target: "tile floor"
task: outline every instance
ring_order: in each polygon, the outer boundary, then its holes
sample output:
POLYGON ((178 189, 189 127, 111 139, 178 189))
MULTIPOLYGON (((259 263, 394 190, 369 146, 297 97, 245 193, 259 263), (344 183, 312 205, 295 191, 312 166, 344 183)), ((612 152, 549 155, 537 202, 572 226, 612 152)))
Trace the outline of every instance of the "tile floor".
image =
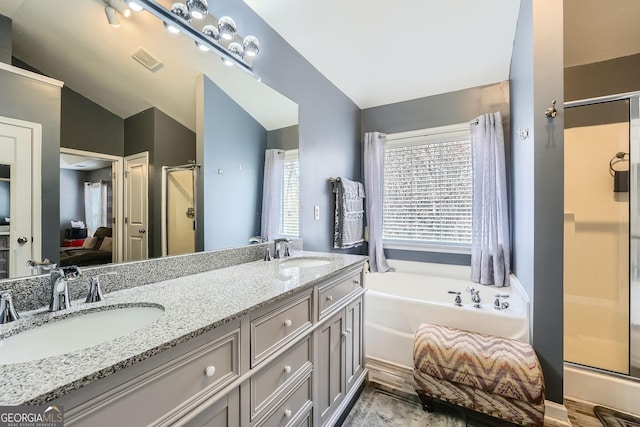
MULTIPOLYGON (((369 382, 342 425, 348 427, 465 427, 465 415, 449 407, 437 408, 435 412, 430 414, 423 411, 417 397, 409 393, 403 393, 385 386, 369 382)), ((573 427, 602 427, 601 421, 593 414, 593 404, 576 400, 566 399, 564 403, 567 410, 569 419, 573 427)), ((475 420, 469 420, 467 426, 483 427, 485 423, 475 420)), ((545 422, 544 427, 565 427, 567 426, 553 422, 545 422)), ((500 426, 500 422, 491 425, 500 426)))

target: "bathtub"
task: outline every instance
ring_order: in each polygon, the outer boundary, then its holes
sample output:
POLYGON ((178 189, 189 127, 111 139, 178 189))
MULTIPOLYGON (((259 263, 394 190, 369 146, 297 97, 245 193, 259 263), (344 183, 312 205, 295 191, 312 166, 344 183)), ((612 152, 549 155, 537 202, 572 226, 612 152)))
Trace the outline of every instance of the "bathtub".
POLYGON ((521 286, 512 275, 510 287, 499 288, 475 284, 470 281, 470 267, 392 260, 388 262, 395 271, 384 273, 369 273, 365 275, 365 286, 367 290, 365 297, 365 353, 367 358, 410 369, 413 365, 412 360, 413 340, 416 329, 422 323, 432 323, 529 342, 529 300, 521 286), (464 290, 470 286, 480 289, 481 308, 473 308, 470 299, 470 294, 464 290), (495 296, 497 292, 510 295, 506 300, 510 307, 502 311, 494 309, 495 296), (451 290, 461 292, 464 307, 456 307, 453 303, 455 296, 447 293, 451 290))

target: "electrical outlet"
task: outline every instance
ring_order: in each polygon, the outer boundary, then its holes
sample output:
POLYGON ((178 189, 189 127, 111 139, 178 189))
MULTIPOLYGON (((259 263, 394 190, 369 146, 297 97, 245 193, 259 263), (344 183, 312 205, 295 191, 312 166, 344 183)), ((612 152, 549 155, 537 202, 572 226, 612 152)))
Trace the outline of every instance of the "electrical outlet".
POLYGON ((315 205, 314 208, 314 218, 317 222, 319 219, 320 214, 319 209, 319 205, 315 205))

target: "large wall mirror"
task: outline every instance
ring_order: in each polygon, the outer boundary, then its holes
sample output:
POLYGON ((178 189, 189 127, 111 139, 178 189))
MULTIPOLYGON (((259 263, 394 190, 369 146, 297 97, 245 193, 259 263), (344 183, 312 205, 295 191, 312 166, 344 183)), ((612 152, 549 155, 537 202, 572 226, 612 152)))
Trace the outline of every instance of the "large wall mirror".
MULTIPOLYGON (((289 159, 298 154, 298 106, 245 71, 225 65, 216 54, 200 51, 186 35, 169 33, 158 19, 147 12, 136 12, 127 18, 118 13, 119 28, 108 23, 103 0, 85 0, 58 2, 35 0, 10 0, 0 2, 0 14, 11 19, 11 64, 63 82, 59 103, 59 128, 43 125, 43 154, 42 163, 43 199, 41 256, 62 264, 90 265, 245 245, 260 233, 265 151, 275 149, 286 151, 289 159), (46 177, 59 173, 60 189, 47 189, 46 177), (59 213, 47 209, 49 198, 59 200, 59 213), (59 156, 47 155, 49 145, 54 145, 59 156), (130 182, 120 178, 126 173, 130 182)), ((9 234, 11 220, 0 212, 1 231, 9 234)), ((38 113, 31 118, 21 110, 19 119, 40 122, 38 113)), ((5 70, 0 70, 0 86, 8 84, 5 70)), ((34 110, 47 103, 33 98, 34 110)), ((0 190, 0 203, 7 197, 4 185, 0 190)), ((12 117, 11 111, 0 110, 0 116, 12 117)), ((297 233, 289 221, 288 234, 297 233)), ((269 55, 268 47, 263 47, 261 55, 269 55)), ((28 274, 23 269, 11 276, 28 274)), ((8 173, 0 183, 9 181, 8 173)))

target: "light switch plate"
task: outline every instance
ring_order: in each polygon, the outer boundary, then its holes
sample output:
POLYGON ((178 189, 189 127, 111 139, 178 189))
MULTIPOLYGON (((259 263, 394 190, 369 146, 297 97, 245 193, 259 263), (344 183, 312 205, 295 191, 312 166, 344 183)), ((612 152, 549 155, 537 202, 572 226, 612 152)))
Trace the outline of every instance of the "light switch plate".
POLYGON ((319 219, 320 214, 319 209, 319 205, 315 205, 314 208, 314 218, 317 222, 319 219))

